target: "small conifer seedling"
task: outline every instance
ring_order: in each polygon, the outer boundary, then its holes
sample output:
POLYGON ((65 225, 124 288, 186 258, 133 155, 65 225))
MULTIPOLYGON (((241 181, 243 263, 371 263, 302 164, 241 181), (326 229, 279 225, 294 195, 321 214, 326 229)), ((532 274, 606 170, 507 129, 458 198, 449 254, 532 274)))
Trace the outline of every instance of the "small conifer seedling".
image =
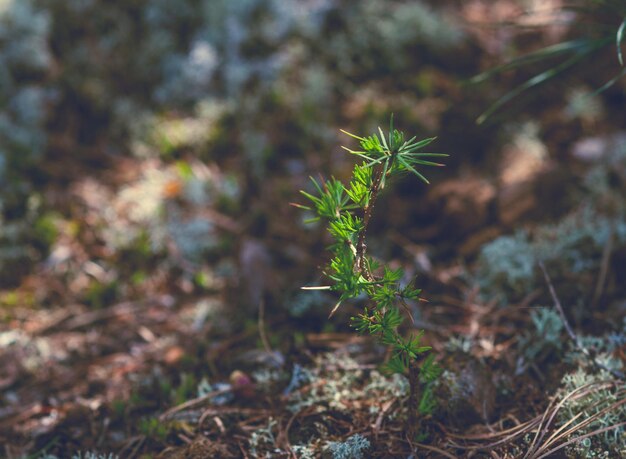
POLYGON ((343 147, 349 153, 361 159, 361 163, 355 165, 350 182, 346 185, 334 178, 321 183, 311 178, 317 194, 300 191, 313 205, 296 205, 317 214, 311 221, 324 219, 334 242, 330 247, 332 258, 324 273, 333 283, 329 286, 303 288, 334 290, 339 294, 339 300, 331 312, 330 317, 347 300, 363 296, 368 300, 362 312, 352 318, 352 326, 360 333, 368 333, 377 338, 380 343, 391 347, 391 356, 386 365, 386 370, 404 374, 408 372, 411 389, 409 400, 409 429, 414 435, 417 431, 418 413, 428 414, 434 406, 430 385, 439 375, 440 369, 435 365, 433 355, 427 352, 432 348, 421 344, 422 331, 405 337, 399 329, 407 314, 410 318, 409 302, 420 300, 421 291, 411 283, 403 284, 404 273, 402 269, 392 269, 371 257, 367 252, 366 234, 378 195, 384 188, 389 178, 405 173, 411 173, 424 182, 430 183, 418 169, 424 166, 443 166, 429 159, 448 155, 422 152, 423 148, 433 142, 435 138, 405 140, 403 133, 394 129, 392 116, 388 135, 381 129, 367 138, 341 131, 359 141, 360 149, 356 151, 343 147))

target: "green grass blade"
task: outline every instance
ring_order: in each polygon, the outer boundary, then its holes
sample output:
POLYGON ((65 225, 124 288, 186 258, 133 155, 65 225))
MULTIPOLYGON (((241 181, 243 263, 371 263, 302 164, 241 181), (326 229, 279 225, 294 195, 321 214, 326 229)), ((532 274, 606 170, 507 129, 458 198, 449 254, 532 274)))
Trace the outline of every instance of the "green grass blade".
POLYGON ((626 69, 625 67, 622 71, 617 74, 617 75, 602 86, 596 90, 589 94, 589 96, 593 96, 601 93, 606 90, 612 86, 620 79, 626 75, 626 69))
POLYGON ((624 32, 626 28, 626 18, 625 18, 620 25, 616 34, 616 41, 618 58, 619 62, 622 67, 624 66, 623 56, 622 55, 621 44, 623 40, 624 36, 624 32))
POLYGON ((516 58, 509 62, 493 68, 476 76, 469 80, 470 85, 480 83, 488 79, 494 75, 505 71, 514 69, 530 63, 537 62, 569 52, 574 51, 578 54, 585 51, 590 46, 589 39, 577 39, 545 47, 541 49, 516 58))
POLYGON ((496 101, 491 107, 478 117, 476 122, 480 125, 496 111, 511 100, 528 89, 543 83, 568 68, 579 62, 583 57, 596 49, 596 46, 590 46, 585 50, 578 53, 564 62, 541 73, 531 78, 513 90, 509 92, 496 101))

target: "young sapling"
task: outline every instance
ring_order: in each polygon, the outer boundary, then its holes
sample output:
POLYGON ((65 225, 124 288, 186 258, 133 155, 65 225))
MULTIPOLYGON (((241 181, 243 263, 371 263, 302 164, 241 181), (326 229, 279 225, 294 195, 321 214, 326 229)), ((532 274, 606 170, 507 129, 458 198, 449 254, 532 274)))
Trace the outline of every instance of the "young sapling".
POLYGON ((329 248, 333 256, 324 273, 332 282, 331 286, 307 287, 303 289, 322 289, 337 291, 340 296, 329 317, 333 315, 343 302, 364 295, 368 300, 362 312, 351 319, 351 325, 360 333, 369 333, 381 343, 391 348, 391 356, 385 365, 389 372, 408 373, 410 385, 409 410, 409 431, 413 436, 417 433, 419 420, 418 415, 431 412, 434 405, 430 384, 439 376, 440 370, 429 351, 432 347, 421 345, 422 331, 405 337, 399 330, 407 315, 411 317, 408 302, 420 300, 421 289, 417 288, 411 283, 405 286, 402 282, 404 275, 402 268, 394 269, 382 264, 367 253, 366 235, 377 199, 389 179, 404 173, 411 173, 424 182, 430 183, 418 169, 423 166, 444 166, 429 159, 448 155, 420 151, 433 142, 435 138, 420 140, 413 137, 406 141, 402 132, 394 129, 392 116, 387 136, 382 129, 368 137, 361 137, 342 130, 346 134, 359 141, 360 149, 356 151, 343 146, 348 153, 362 159, 361 163, 354 166, 352 176, 347 186, 333 177, 321 183, 311 177, 316 193, 300 192, 311 201, 311 206, 295 205, 313 212, 317 215, 309 221, 324 219, 334 242, 329 248))

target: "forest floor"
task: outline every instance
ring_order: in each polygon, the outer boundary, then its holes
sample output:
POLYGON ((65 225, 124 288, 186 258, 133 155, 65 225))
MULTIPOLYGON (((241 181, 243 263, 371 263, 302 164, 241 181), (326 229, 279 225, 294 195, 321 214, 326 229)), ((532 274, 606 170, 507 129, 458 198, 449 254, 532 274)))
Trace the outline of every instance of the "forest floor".
MULTIPOLYGON (((82 126, 81 105, 62 107, 69 122, 53 126, 47 152, 33 177, 45 177, 28 207, 44 209, 35 229, 51 241, 33 265, 15 268, 16 282, 2 282, 0 293, 0 456, 10 459, 118 458, 461 458, 626 457, 626 142, 623 80, 602 94, 586 94, 615 76, 612 68, 587 65, 579 82, 566 78, 515 100, 505 113, 479 127, 475 122, 491 101, 532 77, 534 69, 501 75, 476 91, 466 83, 471 76, 502 61, 496 50, 506 35, 487 28, 471 34, 452 52, 424 51, 425 65, 409 51, 401 73, 354 58, 353 68, 339 66, 331 48, 302 41, 278 88, 254 97, 243 91, 237 104, 207 104, 210 114, 181 115, 175 110, 154 116, 153 137, 113 149, 98 126, 82 126), (406 178, 390 184, 379 199, 368 232, 370 254, 403 269, 427 301, 413 303, 403 332, 422 330, 443 373, 432 388, 436 407, 421 419, 418 438, 407 437, 408 378, 381 371, 389 351, 349 327, 350 318, 363 309, 362 300, 344 304, 332 318, 327 317, 337 300, 332 294, 301 291, 300 286, 322 284, 328 238, 321 226, 303 224, 306 216, 290 205, 317 173, 345 178, 354 165, 338 146, 353 141, 337 132, 385 122, 393 110, 399 125, 440 136, 433 148, 451 155, 426 186, 406 178), (308 45, 328 79, 327 106, 299 100, 300 53, 308 45), (82 137, 95 138, 94 145, 77 145, 82 137)), ((544 38, 522 36, 518 50, 531 49, 544 38)), ((485 2, 470 2, 482 8, 456 8, 467 15, 478 9, 490 20, 485 2)), ((344 14, 339 6, 327 16, 330 25, 344 14)), ((614 49, 594 62, 614 62, 614 49)), ((339 45, 351 42, 333 28, 339 45)))
MULTIPOLYGON (((418 279, 428 303, 416 309, 414 328, 426 330, 426 339, 445 372, 435 390, 438 407, 422 421, 420 441, 406 437, 406 400, 409 386, 405 377, 384 375, 378 367, 386 358, 384 349, 348 328, 348 317, 358 312, 358 305, 347 305, 332 319, 323 318, 332 299, 322 298, 317 305, 297 313, 297 304, 279 305, 267 274, 271 242, 244 237, 239 257, 253 267, 243 282, 258 282, 264 295, 258 295, 226 278, 207 273, 199 290, 184 276, 171 285, 171 278, 156 275, 126 288, 127 300, 106 300, 107 271, 85 258, 63 256, 61 243, 55 251, 62 261, 43 266, 4 298, 1 364, 5 404, 0 411, 0 434, 6 458, 41 457, 77 452, 100 451, 126 457, 362 457, 479 457, 518 457, 535 443, 531 457, 537 457, 574 439, 577 431, 565 432, 556 401, 564 398, 562 378, 576 367, 593 368, 593 357, 574 357, 577 345, 558 321, 547 281, 541 282, 514 301, 485 300, 476 281, 456 255, 441 263, 430 259, 426 250, 395 230, 383 230, 404 268, 420 267, 418 279), (247 310, 235 301, 243 296, 248 305, 254 298, 259 302, 247 310), (82 276, 72 276, 72 263, 79 264, 82 276), (82 292, 79 298, 67 292, 82 292)), ((590 302, 599 288, 596 308, 574 327, 604 337, 624 317, 623 286, 619 279, 623 248, 595 270, 569 279, 554 277, 560 292, 572 282, 584 283, 590 302)), ((432 219, 441 226, 479 214, 495 200, 494 193, 467 190, 482 185, 472 180, 449 180, 428 195, 442 210, 432 219)), ((474 253, 484 241, 503 231, 492 225, 446 245, 445 253, 474 253)), ((618 406, 625 401, 618 380, 598 378, 586 381, 582 391, 609 391, 618 406)), ((78 244, 88 231, 84 227, 80 236, 66 241, 75 253, 98 251, 97 245, 78 244)), ((83 204, 81 220, 90 221, 97 209, 83 204)), ((405 197, 401 189, 393 198, 392 208, 402 208, 405 197)), ((623 343, 611 350, 615 359, 625 359, 623 343)), ((525 199, 536 200, 531 187, 525 186, 525 199)), ((301 294, 289 300, 293 303, 311 302, 301 294)), ((222 216, 226 227, 233 231, 236 224, 222 216)), ((280 275, 281 267, 273 265, 273 275, 280 275)), ((568 316, 573 311, 568 297, 568 316)), ((536 225, 530 217, 525 224, 536 225)))

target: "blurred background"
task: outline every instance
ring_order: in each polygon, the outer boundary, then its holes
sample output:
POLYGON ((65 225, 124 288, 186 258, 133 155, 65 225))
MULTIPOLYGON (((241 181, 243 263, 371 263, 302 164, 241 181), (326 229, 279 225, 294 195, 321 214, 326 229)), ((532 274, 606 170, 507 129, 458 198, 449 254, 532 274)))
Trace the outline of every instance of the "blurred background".
MULTIPOLYGON (((417 320, 440 350, 452 333, 481 338, 467 306, 472 301, 498 308, 549 300, 535 262, 543 258, 576 325, 587 324, 589 332, 624 332, 626 277, 626 91, 615 42, 625 6, 617 1, 582 2, 579 8, 567 8, 561 0, 393 0, 178 0, 0 0, 0 389, 0 438, 5 438, 7 458, 40 451, 54 438, 60 451, 98 446, 96 434, 87 435, 76 420, 93 419, 115 425, 99 443, 122 448, 137 431, 150 439, 137 451, 156 451, 170 440, 157 440, 149 415, 193 397, 201 381, 225 381, 234 369, 255 370, 286 366, 300 353, 351 336, 347 321, 358 305, 327 321, 334 296, 300 291, 302 285, 322 285, 327 240, 323 226, 303 223, 310 216, 289 204, 302 201, 299 189, 310 189, 309 176, 348 178, 354 162, 339 145, 355 146, 339 129, 365 136, 386 125, 392 112, 398 128, 419 138, 438 136, 432 150, 450 155, 444 168, 430 171, 430 187, 408 177, 394 183, 380 199, 369 234, 372 254, 403 267, 424 289, 430 306, 414 306, 417 320), (269 346, 258 345, 259 309, 270 331, 269 346), (531 51, 534 57, 515 61, 531 51)), ((531 323, 530 314, 517 309, 511 322, 515 328, 531 323)), ((511 329, 491 333, 515 336, 511 329)))

